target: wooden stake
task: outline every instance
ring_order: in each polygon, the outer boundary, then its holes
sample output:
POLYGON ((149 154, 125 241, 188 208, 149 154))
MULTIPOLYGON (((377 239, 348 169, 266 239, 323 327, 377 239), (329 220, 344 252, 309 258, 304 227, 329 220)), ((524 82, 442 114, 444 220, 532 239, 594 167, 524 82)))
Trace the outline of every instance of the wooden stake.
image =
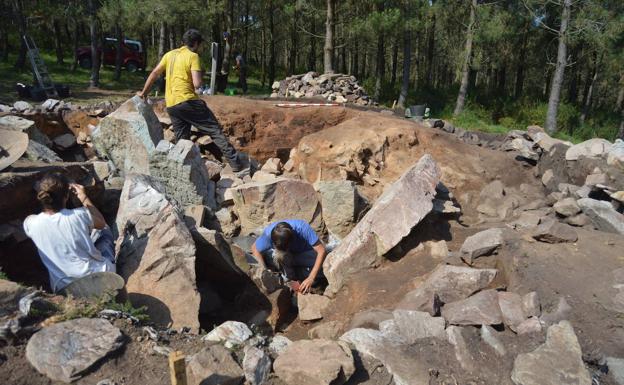
POLYGON ((171 385, 187 385, 186 373, 185 360, 185 355, 180 351, 176 351, 169 354, 169 366, 171 378, 171 385))

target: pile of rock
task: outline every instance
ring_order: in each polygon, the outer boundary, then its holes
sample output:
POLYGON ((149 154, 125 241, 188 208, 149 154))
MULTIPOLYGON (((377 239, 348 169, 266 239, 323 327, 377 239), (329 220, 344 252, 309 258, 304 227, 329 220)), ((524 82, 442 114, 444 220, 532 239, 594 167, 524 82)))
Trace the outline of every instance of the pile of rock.
POLYGON ((330 102, 343 103, 352 103, 364 106, 374 104, 365 91, 358 83, 356 77, 344 74, 320 74, 312 71, 304 74, 292 75, 280 81, 275 81, 272 86, 273 92, 270 97, 277 98, 304 98, 321 97, 330 102))

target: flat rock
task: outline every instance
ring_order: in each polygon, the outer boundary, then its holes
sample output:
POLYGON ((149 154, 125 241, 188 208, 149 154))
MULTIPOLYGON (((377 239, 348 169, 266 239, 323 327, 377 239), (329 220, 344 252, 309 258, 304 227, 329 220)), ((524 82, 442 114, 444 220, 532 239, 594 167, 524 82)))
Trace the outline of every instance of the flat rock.
POLYGON ((10 315, 19 309, 18 307, 20 298, 28 292, 27 288, 22 286, 15 282, 3 279, 0 279, 0 317, 10 315))
POLYGON ((29 139, 39 143, 49 148, 52 147, 52 142, 49 137, 37 128, 34 121, 21 117, 13 115, 9 115, 0 117, 0 129, 23 132, 28 135, 29 139))
POLYGON ((343 325, 340 321, 329 321, 318 325, 312 328, 308 332, 308 337, 311 339, 336 339, 339 335, 343 325))
POLYGON ((502 228, 493 228, 478 233, 466 238, 460 250, 463 259, 470 264, 478 257, 490 254, 503 244, 502 228))
POLYGON ((323 312, 330 302, 330 300, 327 296, 312 294, 297 294, 297 305, 299 309, 299 319, 303 321, 311 321, 321 319, 323 318, 323 312))
POLYGON ((107 157, 123 175, 131 173, 139 173, 149 175, 149 157, 155 151, 156 147, 163 138, 163 129, 151 106, 136 95, 124 103, 116 110, 102 119, 99 126, 92 134, 93 143, 100 154, 107 157))
POLYGON ((246 324, 236 321, 226 321, 214 329, 202 338, 202 340, 220 343, 225 343, 227 347, 231 347, 241 345, 250 338, 252 337, 253 333, 246 324))
POLYGON ((16 111, 21 112, 23 112, 32 109, 33 107, 30 103, 23 101, 16 101, 13 105, 13 107, 16 111))
POLYGON ((214 345, 204 349, 190 357, 186 365, 187 380, 189 385, 239 385, 243 380, 244 376, 243 371, 239 365, 234 359, 230 351, 221 345, 214 345))
POLYGON ((370 329, 358 328, 348 331, 340 337, 341 340, 347 342, 353 346, 355 350, 380 361, 393 376, 393 380, 396 385, 418 385, 429 384, 429 365, 425 362, 406 351, 406 347, 396 341, 390 340, 379 331, 370 329))
POLYGON ((433 317, 427 312, 404 310, 396 310, 393 312, 394 320, 400 334, 409 344, 413 344, 419 339, 431 337, 441 338, 445 338, 445 322, 444 318, 438 317, 433 317))
POLYGON ((44 145, 40 143, 33 140, 29 140, 27 148, 24 156, 28 159, 35 162, 40 161, 47 163, 63 162, 62 160, 55 152, 44 145))
POLYGON ((272 362, 268 354, 261 349, 252 346, 246 349, 242 365, 245 378, 250 385, 262 385, 268 380, 271 370, 272 362))
POLYGON ((519 335, 535 333, 541 333, 542 329, 542 324, 537 317, 532 317, 522 322, 517 327, 516 333, 519 335))
POLYGON ((261 168, 261 171, 271 174, 273 174, 278 175, 282 173, 283 167, 281 160, 278 158, 268 158, 261 168))
POLYGON ((502 315, 503 321, 511 330, 516 331, 519 324, 521 324, 527 317, 524 310, 523 299, 520 295, 510 292, 499 292, 498 295, 499 304, 502 315))
POLYGON ((31 365, 41 373, 53 380, 69 383, 81 377, 90 367, 110 353, 120 348, 123 344, 123 335, 119 329, 111 325, 109 321, 97 318, 93 319, 81 318, 59 323, 42 329, 31 337, 26 347, 26 357, 31 365))
POLYGON ((346 343, 341 342, 318 339, 316 340, 301 340, 291 343, 274 362, 274 372, 283 381, 288 384, 310 385, 343 384, 351 377, 355 370, 353 355, 346 343))
POLYGON ((608 357, 606 359, 609 371, 614 379, 618 385, 624 385, 624 358, 608 357))
POLYGON ((330 295, 335 294, 342 286, 346 278, 354 273, 370 267, 380 262, 381 257, 401 241, 433 208, 433 199, 436 193, 435 188, 439 181, 440 171, 436 163, 431 156, 426 154, 417 163, 406 171, 398 180, 388 187, 363 218, 345 238, 341 244, 328 255, 323 265, 324 272, 329 283, 325 293, 330 295))
POLYGON ((511 378, 516 385, 559 385, 563 383, 573 385, 591 385, 593 380, 583 362, 581 349, 573 329, 568 321, 563 321, 548 328, 546 342, 532 352, 518 355, 515 360, 511 378))
POLYGON ((497 269, 477 269, 468 267, 447 265, 441 264, 414 290, 406 294, 396 307, 398 309, 428 311, 428 304, 430 304, 434 295, 437 295, 442 302, 447 303, 453 302, 464 299, 476 292, 487 287, 493 281, 497 274, 497 269))
POLYGON ((73 134, 69 133, 55 137, 53 140, 54 145, 61 150, 66 150, 76 145, 77 143, 76 138, 73 134))
POLYGON ((523 211, 518 218, 511 223, 510 224, 511 227, 518 230, 523 229, 529 229, 534 228, 538 226, 541 219, 541 214, 535 213, 528 211, 523 211))
POLYGON ((611 148, 607 156, 607 163, 609 166, 618 167, 621 169, 624 169, 624 141, 621 139, 616 139, 611 148))
POLYGON ((321 208, 316 192, 311 184, 300 180, 283 178, 279 178, 266 182, 253 182, 240 185, 231 188, 232 197, 237 215, 240 220, 242 234, 257 233, 274 220, 289 218, 296 218, 306 220, 316 230, 320 230, 322 226, 321 208))
POLYGON ((271 353, 277 355, 281 354, 292 342, 290 339, 282 335, 275 335, 269 344, 268 348, 271 353))
POLYGON ((188 327, 199 330, 198 316, 200 304, 200 296, 197 289, 195 265, 196 259, 196 248, 191 235, 185 224, 182 214, 177 204, 166 197, 163 186, 148 176, 135 174, 127 176, 122 190, 116 224, 120 235, 117 241, 117 273, 126 280, 126 288, 130 302, 135 306, 147 306, 150 320, 164 327, 173 322, 173 328, 188 327))
POLYGON ((622 234, 624 234, 624 215, 617 212, 609 202, 596 200, 589 198, 582 198, 577 201, 584 214, 585 214, 589 217, 596 228, 601 231, 622 234))
POLYGON ((499 324, 503 322, 503 316, 499 304, 497 291, 493 290, 485 290, 474 295, 466 299, 445 304, 442 310, 442 316, 446 319, 449 324, 458 325, 488 325, 499 324))
POLYGON ((534 316, 539 317, 541 313, 541 305, 538 293, 534 291, 526 294, 522 298, 522 305, 524 313, 526 317, 530 317, 534 316))
POLYGON ((559 214, 565 217, 569 217, 578 214, 581 210, 577 203, 575 198, 569 197, 557 202, 553 206, 554 210, 559 214))
POLYGON ((578 236, 573 227, 550 218, 539 225, 534 232, 532 236, 537 240, 548 243, 554 243, 577 242, 578 236))

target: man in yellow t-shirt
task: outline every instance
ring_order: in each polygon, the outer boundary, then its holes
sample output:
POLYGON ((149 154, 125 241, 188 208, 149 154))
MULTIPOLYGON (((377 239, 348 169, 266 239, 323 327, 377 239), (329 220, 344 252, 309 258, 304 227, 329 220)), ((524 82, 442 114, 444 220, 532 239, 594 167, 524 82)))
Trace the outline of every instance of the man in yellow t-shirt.
POLYGON ((165 99, 168 113, 171 119, 176 141, 190 138, 191 124, 210 136, 234 171, 237 172, 242 170, 241 162, 235 149, 224 135, 221 126, 212 112, 207 106, 205 102, 199 98, 195 91, 202 86, 202 71, 199 56, 197 52, 203 40, 200 33, 194 29, 190 29, 183 34, 183 46, 166 53, 147 78, 143 90, 137 93, 140 97, 145 98, 155 81, 164 72, 166 77, 166 88, 165 99))

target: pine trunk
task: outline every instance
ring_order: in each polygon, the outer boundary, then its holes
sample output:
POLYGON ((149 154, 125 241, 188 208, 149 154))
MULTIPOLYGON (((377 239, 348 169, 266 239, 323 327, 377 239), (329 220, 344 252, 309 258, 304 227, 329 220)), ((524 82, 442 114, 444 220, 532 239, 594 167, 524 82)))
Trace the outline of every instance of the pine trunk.
POLYGON ((334 40, 333 36, 334 28, 334 0, 327 0, 326 21, 324 51, 324 73, 334 73, 333 63, 334 49, 334 40))
POLYGON ((88 0, 88 8, 90 16, 90 26, 89 24, 91 47, 91 69, 90 86, 95 88, 99 87, 100 55, 98 50, 99 46, 97 26, 96 8, 95 7, 94 0, 88 0))
POLYGON ((583 110, 580 116, 580 120, 581 126, 585 122, 591 106, 595 87, 598 76, 598 60, 595 54, 594 59, 593 74, 590 81, 585 101, 583 106, 583 110))
POLYGON ((311 29, 310 44, 310 49, 308 57, 308 70, 310 71, 314 71, 316 67, 316 38, 314 35, 316 32, 316 24, 314 19, 312 16, 311 20, 310 31, 311 29))
POLYGON ((620 81, 619 82, 620 86, 620 90, 619 90, 616 102, 614 112, 616 112, 620 111, 624 109, 624 104, 623 106, 624 100, 624 75, 623 73, 620 77, 620 81))
POLYGON ((53 25, 55 44, 56 62, 61 65, 64 64, 64 61, 62 45, 62 37, 60 25, 58 18, 53 20, 53 25))
POLYGON ((545 127, 546 131, 552 134, 557 131, 557 114, 559 105, 562 83, 563 85, 565 67, 567 63, 567 44, 568 26, 570 18, 572 0, 563 0, 563 5, 559 35, 557 61, 551 84, 545 127))
POLYGON ((401 88, 399 97, 397 105, 400 108, 405 108, 406 103, 407 99, 407 95, 409 90, 410 76, 411 52, 411 34, 409 30, 405 27, 404 34, 403 59, 402 78, 401 88))
POLYGON ((297 31, 298 19, 298 12, 296 3, 295 1, 294 8, 293 21, 292 25, 291 36, 291 45, 289 55, 288 71, 289 75, 295 73, 296 68, 297 52, 299 48, 298 45, 298 41, 297 37, 298 37, 297 31))
POLYGON ((472 47, 474 30, 474 26, 476 19, 476 14, 477 0, 472 0, 470 11, 470 18, 466 33, 466 39, 461 83, 453 115, 456 116, 462 112, 465 104, 469 80, 470 66, 470 62, 472 54, 472 47))
POLYGON ((20 48, 15 66, 16 69, 21 69, 25 67, 26 57, 26 46, 23 38, 26 34, 26 19, 23 13, 23 8, 21 0, 14 0, 13 4, 14 6, 15 15, 17 19, 18 29, 19 34, 18 38, 20 42, 20 48))
POLYGON ((432 13, 431 20, 431 26, 429 30, 428 39, 427 56, 426 81, 427 86, 431 86, 433 83, 433 71, 434 67, 433 65, 434 57, 435 37, 436 17, 434 13, 432 13))
POLYGON ((515 98, 517 99, 521 97, 523 90, 525 74, 526 56, 527 43, 528 39, 528 35, 529 21, 526 22, 521 45, 520 53, 518 57, 519 61, 516 73, 516 78, 514 94, 515 98))
POLYGON ((165 22, 161 20, 159 30, 158 51, 158 62, 161 60, 165 53, 166 35, 166 29, 165 22))
POLYGON ((268 82, 271 86, 275 80, 276 73, 275 72, 276 57, 275 36, 274 14, 273 1, 269 1, 269 30, 270 34, 269 39, 269 55, 268 78, 268 82))
POLYGON ((391 86, 393 89, 396 83, 397 74, 398 60, 398 42, 395 42, 393 46, 392 66, 391 81, 391 86))

